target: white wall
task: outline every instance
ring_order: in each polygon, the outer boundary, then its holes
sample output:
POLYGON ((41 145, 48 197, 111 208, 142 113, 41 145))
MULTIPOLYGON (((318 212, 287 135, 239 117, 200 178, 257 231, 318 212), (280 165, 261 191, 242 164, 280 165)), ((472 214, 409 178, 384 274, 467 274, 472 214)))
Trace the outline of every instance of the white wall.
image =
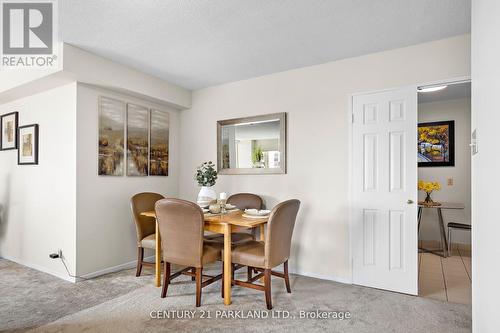
POLYGON ((0 114, 19 111, 19 125, 39 124, 39 165, 17 165, 17 150, 0 151, 0 256, 69 280, 61 261, 49 259, 49 253, 62 249, 70 270, 74 273, 76 265, 76 244, 75 240, 76 218, 75 212, 76 204, 76 82, 28 97, 23 98, 0 106, 0 114))
POLYGON ((48 70, 3 70, 1 74, 0 81, 0 93, 2 93, 15 88, 21 86, 25 84, 39 79, 59 71, 59 69, 52 69, 48 70))
MULTIPOLYGON (((133 262, 137 257, 136 234, 130 208, 130 198, 138 192, 151 191, 174 197, 178 196, 179 156, 179 112, 167 106, 155 104, 144 100, 87 85, 78 84, 77 130, 77 264, 78 275, 85 275, 107 270, 114 267, 133 262), (169 177, 154 176, 146 177, 125 177, 97 176, 98 136, 98 99, 100 95, 116 98, 125 101, 170 112, 169 177)), ((149 251, 145 255, 153 255, 149 251)))
POLYGON ((64 44, 64 72, 73 77, 76 81, 84 83, 96 85, 107 88, 111 88, 116 91, 120 91, 139 98, 142 96, 155 100, 159 103, 166 103, 180 109, 191 107, 191 91, 151 75, 139 71, 81 49, 68 44, 64 44))
MULTIPOLYGON (((421 167, 418 170, 420 180, 440 182, 442 187, 441 191, 435 191, 432 195, 433 200, 444 202, 451 202, 462 203, 466 206, 464 210, 443 210, 443 215, 445 222, 457 222, 470 224, 471 210, 471 177, 470 136, 471 114, 470 98, 423 103, 418 104, 418 122, 446 121, 455 120, 455 167, 421 167), (447 185, 447 178, 453 178, 453 186, 447 185)), ((439 240, 440 236, 436 209, 424 209, 422 216, 420 239, 427 240, 439 240)), ((454 230, 452 237, 453 243, 470 243, 470 232, 454 230)), ((419 190, 419 199, 423 200, 426 194, 419 190)))
POLYGON ((263 196, 268 208, 287 198, 299 198, 302 203, 294 233, 290 266, 294 272, 351 282, 349 243, 348 201, 349 191, 349 96, 354 93, 377 90, 470 75, 470 38, 466 35, 429 43, 284 72, 194 91, 192 108, 181 112, 181 152, 190 151, 181 155, 180 176, 180 197, 195 201, 198 189, 193 178, 194 169, 204 161, 216 161, 216 120, 282 112, 288 112, 288 171, 286 175, 221 175, 215 189, 232 193, 243 191, 258 193, 263 196))
POLYGON ((47 259, 49 253, 61 248, 67 260, 71 273, 81 275, 97 275, 113 269, 135 264, 136 252, 135 227, 133 223, 129 205, 130 197, 137 192, 153 191, 172 196, 178 195, 178 142, 179 116, 176 108, 182 109, 191 106, 191 91, 79 49, 70 45, 64 45, 64 64, 60 70, 33 72, 7 72, 0 74, 0 112, 5 113, 18 105, 21 112, 21 123, 36 122, 41 126, 40 166, 30 167, 16 167, 15 152, 0 152, 0 186, 0 212, 0 255, 13 260, 68 279, 61 262, 47 259), (101 93, 147 106, 170 111, 170 177, 120 178, 97 177, 97 96, 101 93), (43 241, 32 239, 43 236, 43 241), (40 229, 47 230, 40 234, 40 229))
POLYGON ((498 212, 499 200, 500 179, 498 174, 500 169, 499 139, 499 132, 500 114, 498 110, 498 100, 500 88, 500 68, 499 64, 500 54, 500 2, 496 0, 473 0, 472 5, 472 105, 473 122, 472 129, 477 128, 479 144, 479 153, 473 157, 472 165, 473 175, 473 226, 472 235, 473 239, 472 260, 472 304, 473 332, 480 333, 491 333, 498 332, 500 327, 500 317, 497 312, 500 307, 500 267, 498 263, 500 256, 500 248, 498 240, 500 233, 500 220, 498 212))

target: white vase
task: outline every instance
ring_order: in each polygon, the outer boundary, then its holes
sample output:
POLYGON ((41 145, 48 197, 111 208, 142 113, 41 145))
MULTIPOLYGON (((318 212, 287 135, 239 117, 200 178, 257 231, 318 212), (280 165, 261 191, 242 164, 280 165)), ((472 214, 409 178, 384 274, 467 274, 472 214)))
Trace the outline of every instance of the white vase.
POLYGON ((202 186, 198 195, 197 202, 200 205, 208 205, 209 203, 217 198, 216 193, 213 187, 203 186, 202 186))

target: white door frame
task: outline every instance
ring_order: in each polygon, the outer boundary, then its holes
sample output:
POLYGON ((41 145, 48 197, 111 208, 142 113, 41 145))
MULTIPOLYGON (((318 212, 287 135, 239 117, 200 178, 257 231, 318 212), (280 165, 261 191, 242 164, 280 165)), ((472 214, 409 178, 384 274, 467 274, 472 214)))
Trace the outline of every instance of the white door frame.
MULTIPOLYGON (((384 89, 362 91, 350 94, 348 98, 348 149, 349 153, 348 160, 348 195, 349 209, 348 213, 349 225, 349 258, 350 280, 353 285, 353 244, 352 240, 353 236, 353 200, 352 193, 353 175, 352 173, 353 159, 353 98, 356 96, 384 92, 406 88, 413 88, 417 94, 418 87, 436 85, 449 84, 453 84, 471 81, 471 75, 467 76, 455 77, 450 78, 424 82, 384 89)), ((473 176, 471 172, 471 202, 474 202, 473 180, 473 176)), ((471 225, 473 222, 473 218, 471 215, 471 225)), ((418 127, 418 123, 414 125, 418 127)))

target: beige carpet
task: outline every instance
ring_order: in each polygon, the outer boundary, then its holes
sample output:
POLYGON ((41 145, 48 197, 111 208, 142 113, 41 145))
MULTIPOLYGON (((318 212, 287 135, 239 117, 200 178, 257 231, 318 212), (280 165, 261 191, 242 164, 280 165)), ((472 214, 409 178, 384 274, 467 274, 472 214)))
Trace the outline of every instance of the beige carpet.
POLYGON ((194 284, 188 277, 182 277, 169 287, 169 297, 160 299, 160 289, 148 284, 111 300, 64 317, 45 325, 34 329, 29 332, 182 332, 369 332, 396 332, 455 333, 471 331, 471 308, 467 305, 445 303, 438 301, 304 277, 292 276, 292 295, 287 294, 282 279, 275 278, 273 282, 273 291, 274 311, 266 312, 263 292, 236 287, 233 290, 233 303, 230 307, 223 306, 220 294, 220 281, 203 290, 202 307, 195 309, 194 284), (349 311, 353 318, 343 320, 327 319, 299 319, 300 311, 349 311), (150 312, 169 311, 194 311, 195 319, 151 319, 150 312), (236 319, 216 318, 217 315, 230 316, 229 309, 234 316, 252 314, 274 316, 279 316, 283 310, 289 311, 290 319, 236 319), (209 312, 212 318, 201 319, 203 311, 206 316, 209 312))

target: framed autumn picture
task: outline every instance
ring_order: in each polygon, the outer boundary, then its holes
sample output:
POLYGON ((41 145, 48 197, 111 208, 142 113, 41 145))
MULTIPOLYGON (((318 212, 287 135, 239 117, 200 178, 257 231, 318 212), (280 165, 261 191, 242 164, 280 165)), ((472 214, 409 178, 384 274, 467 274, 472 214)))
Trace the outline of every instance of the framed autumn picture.
POLYGON ((417 148, 418 156, 418 167, 432 167, 455 166, 455 160, 454 129, 454 121, 440 121, 438 122, 418 123, 418 144, 417 148))

